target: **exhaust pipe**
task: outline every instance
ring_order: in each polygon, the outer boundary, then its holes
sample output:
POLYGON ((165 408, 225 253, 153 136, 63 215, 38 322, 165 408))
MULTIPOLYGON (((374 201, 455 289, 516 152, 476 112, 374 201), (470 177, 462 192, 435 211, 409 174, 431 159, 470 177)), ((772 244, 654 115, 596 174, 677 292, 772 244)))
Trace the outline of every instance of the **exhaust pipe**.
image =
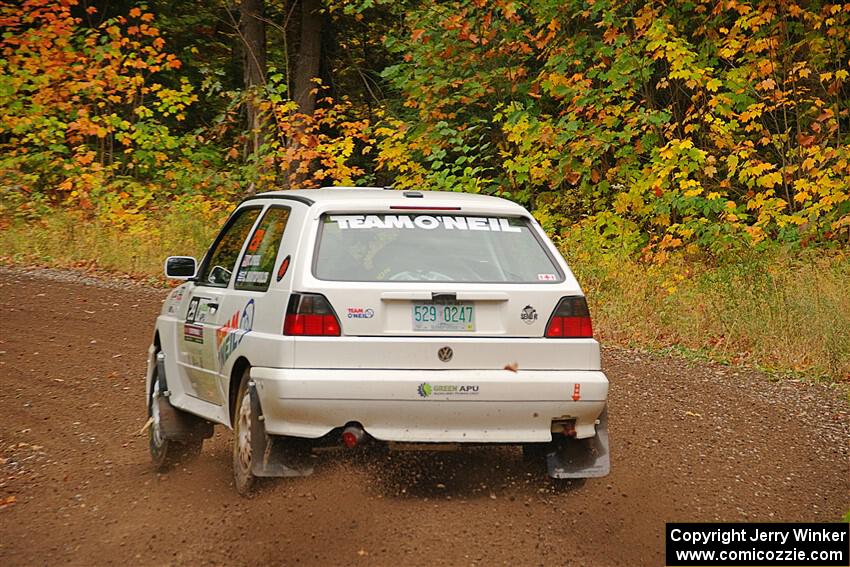
POLYGON ((353 448, 363 441, 365 433, 361 426, 357 425, 349 425, 344 430, 342 434, 342 440, 344 445, 348 448, 353 448))

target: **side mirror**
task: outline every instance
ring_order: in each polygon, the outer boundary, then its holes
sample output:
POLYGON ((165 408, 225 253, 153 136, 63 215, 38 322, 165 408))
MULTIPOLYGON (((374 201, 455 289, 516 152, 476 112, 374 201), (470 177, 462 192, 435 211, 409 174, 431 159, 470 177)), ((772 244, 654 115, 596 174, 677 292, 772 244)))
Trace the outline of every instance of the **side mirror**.
POLYGON ((165 264, 165 277, 172 279, 187 280, 195 277, 197 270, 197 262, 195 258, 186 256, 171 256, 166 259, 165 264))

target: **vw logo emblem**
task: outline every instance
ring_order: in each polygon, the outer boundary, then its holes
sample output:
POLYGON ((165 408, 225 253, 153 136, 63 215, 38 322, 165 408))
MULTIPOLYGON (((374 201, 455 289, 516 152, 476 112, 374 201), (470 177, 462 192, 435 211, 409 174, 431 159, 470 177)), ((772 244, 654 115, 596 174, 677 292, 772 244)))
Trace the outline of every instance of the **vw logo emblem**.
POLYGON ((453 355, 453 351, 450 347, 446 346, 439 349, 437 354, 439 359, 443 362, 448 362, 452 359, 453 355))

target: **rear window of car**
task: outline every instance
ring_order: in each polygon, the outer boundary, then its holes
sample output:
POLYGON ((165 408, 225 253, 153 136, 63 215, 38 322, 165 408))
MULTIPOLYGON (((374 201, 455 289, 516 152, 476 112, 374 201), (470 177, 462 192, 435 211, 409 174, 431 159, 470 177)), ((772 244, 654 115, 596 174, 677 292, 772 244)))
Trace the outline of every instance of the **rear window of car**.
POLYGON ((379 282, 385 281, 408 282, 447 281, 465 283, 549 283, 563 281, 563 275, 526 219, 511 217, 410 214, 374 214, 348 215, 326 214, 321 217, 322 224, 314 264, 314 274, 318 279, 338 281, 379 282))

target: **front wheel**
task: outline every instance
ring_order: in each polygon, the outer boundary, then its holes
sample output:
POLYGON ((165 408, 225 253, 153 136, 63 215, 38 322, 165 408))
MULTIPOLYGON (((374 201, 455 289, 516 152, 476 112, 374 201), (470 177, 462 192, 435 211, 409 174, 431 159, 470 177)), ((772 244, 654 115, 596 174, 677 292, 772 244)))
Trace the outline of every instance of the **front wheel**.
POLYGON ((254 457, 251 443, 252 425, 257 416, 253 416, 250 392, 248 385, 249 379, 249 369, 245 369, 236 400, 236 406, 234 414, 234 437, 232 451, 232 458, 235 488, 240 495, 246 495, 250 493, 256 481, 256 477, 252 471, 254 457))
POLYGON ((161 471, 167 469, 170 464, 170 457, 173 453, 172 443, 164 436, 162 428, 159 407, 159 398, 160 392, 158 379, 154 379, 149 406, 149 411, 151 422, 148 430, 149 444, 149 450, 152 462, 156 469, 161 471))
POLYGON ((149 413, 150 423, 148 430, 149 446, 149 451, 153 465, 158 471, 164 471, 181 462, 197 457, 201 452, 203 445, 204 437, 200 434, 193 435, 179 441, 172 440, 166 437, 162 423, 161 403, 167 404, 168 400, 161 400, 159 381, 155 378, 150 397, 149 413))
POLYGON ((149 451, 153 465, 160 471, 164 471, 184 460, 192 459, 200 454, 203 446, 204 438, 212 435, 211 425, 196 417, 172 407, 167 398, 162 398, 158 369, 155 367, 149 401, 149 415, 150 421, 148 429, 149 451), (179 440, 169 439, 164 428, 162 411, 177 412, 177 418, 184 429, 188 429, 188 433, 181 436, 179 440))

